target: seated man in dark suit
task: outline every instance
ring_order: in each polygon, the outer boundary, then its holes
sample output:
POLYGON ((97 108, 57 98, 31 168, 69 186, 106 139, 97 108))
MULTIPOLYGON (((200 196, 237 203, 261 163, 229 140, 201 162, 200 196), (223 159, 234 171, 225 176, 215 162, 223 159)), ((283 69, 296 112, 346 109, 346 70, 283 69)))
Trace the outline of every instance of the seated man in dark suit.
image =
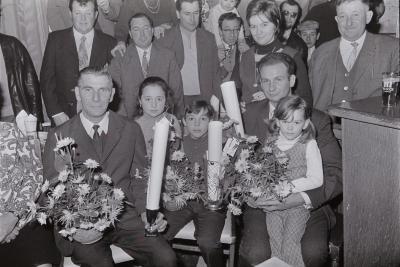
POLYGON ((53 32, 49 35, 43 59, 40 76, 40 83, 44 102, 48 116, 53 120, 56 125, 60 125, 76 114, 79 109, 73 92, 78 76, 79 71, 87 66, 96 67, 102 67, 112 59, 110 51, 116 44, 115 39, 98 30, 93 29, 98 13, 96 0, 70 0, 69 7, 71 12, 73 27, 63 30, 53 32))
POLYGON ((241 83, 240 79, 239 66, 241 54, 238 48, 238 40, 239 32, 241 28, 242 24, 242 19, 234 13, 230 12, 221 15, 218 20, 219 32, 223 45, 222 47, 218 47, 218 55, 220 62, 220 66, 222 69, 221 74, 223 82, 232 80, 234 81, 238 92, 238 96, 241 96, 241 83))
MULTIPOLYGON (((76 241, 72 242, 58 234, 55 235, 57 245, 64 256, 71 256, 74 263, 84 266, 101 267, 113 267, 113 262, 109 245, 114 244, 120 247, 144 266, 172 267, 177 265, 175 254, 167 242, 161 237, 145 237, 145 203, 146 179, 133 178, 137 171, 141 172, 146 164, 145 156, 146 152, 144 138, 139 126, 134 122, 128 120, 113 112, 108 110, 108 105, 112 100, 115 92, 110 74, 104 69, 99 70, 91 68, 86 68, 79 73, 78 85, 75 89, 75 96, 82 105, 82 112, 72 118, 61 126, 57 127, 50 133, 45 147, 44 158, 44 178, 50 180, 58 175, 54 167, 55 159, 54 148, 56 143, 55 135, 74 138, 76 145, 76 161, 82 162, 90 158, 99 162, 103 172, 107 173, 111 178, 115 187, 122 189, 128 202, 118 222, 113 229, 106 232, 101 240, 89 245, 84 245, 76 241), (102 140, 101 146, 93 140, 96 133, 102 140)), ((159 231, 165 230, 166 224, 160 212, 156 222, 159 231)))
MULTIPOLYGON (((335 222, 335 217, 327 202, 342 193, 342 177, 341 152, 338 144, 332 132, 330 118, 322 112, 314 109, 311 118, 316 130, 316 140, 322 156, 324 179, 324 186, 304 192, 291 194, 284 202, 259 198, 245 208, 243 218, 244 227, 242 235, 242 240, 239 253, 241 262, 240 266, 253 266, 270 258, 271 252, 266 224, 265 211, 282 210, 303 205, 312 210, 310 218, 307 223, 306 229, 301 242, 303 259, 306 266, 325 266, 328 256, 328 243, 329 231, 335 222)), ((290 57, 282 53, 272 53, 262 58, 258 64, 258 69, 260 76, 260 83, 267 100, 252 103, 246 106, 246 110, 243 116, 246 133, 250 135, 256 135, 262 143, 267 136, 267 125, 264 121, 272 118, 275 107, 279 100, 290 94, 296 78, 294 74, 295 63, 290 57)))

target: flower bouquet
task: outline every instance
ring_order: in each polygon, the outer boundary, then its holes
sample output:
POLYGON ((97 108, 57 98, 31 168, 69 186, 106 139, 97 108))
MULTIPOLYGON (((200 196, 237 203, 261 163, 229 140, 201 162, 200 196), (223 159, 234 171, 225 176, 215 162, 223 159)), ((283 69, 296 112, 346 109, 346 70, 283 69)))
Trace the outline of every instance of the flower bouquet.
POLYGON ((59 166, 55 169, 60 169, 57 179, 51 187, 47 180, 42 188, 42 192, 46 192, 46 205, 37 207, 37 219, 40 224, 46 224, 47 219, 51 220, 62 230, 58 231, 61 235, 85 244, 93 243, 102 238, 102 232, 107 228, 114 224, 123 208, 124 193, 121 189, 113 187, 111 178, 105 173, 100 172, 100 167, 98 163, 92 159, 88 159, 84 162, 75 162, 75 141, 71 138, 57 138, 57 143, 54 149, 56 158, 59 159, 55 161, 59 166), (64 162, 64 168, 60 168, 60 162, 64 162))
POLYGON ((192 164, 186 156, 184 152, 177 150, 175 150, 171 155, 169 163, 167 166, 165 178, 163 197, 164 208, 172 211, 181 209, 186 205, 186 201, 196 199, 203 199, 203 195, 206 191, 204 179, 203 171, 198 163, 192 164))
POLYGON ((234 160, 234 167, 227 170, 229 176, 231 181, 227 188, 229 199, 228 209, 235 215, 241 214, 241 205, 251 199, 252 200, 262 197, 269 199, 276 199, 282 201, 290 192, 287 191, 291 184, 286 175, 289 159, 287 155, 276 147, 274 142, 270 142, 263 146, 254 135, 242 140, 234 160))

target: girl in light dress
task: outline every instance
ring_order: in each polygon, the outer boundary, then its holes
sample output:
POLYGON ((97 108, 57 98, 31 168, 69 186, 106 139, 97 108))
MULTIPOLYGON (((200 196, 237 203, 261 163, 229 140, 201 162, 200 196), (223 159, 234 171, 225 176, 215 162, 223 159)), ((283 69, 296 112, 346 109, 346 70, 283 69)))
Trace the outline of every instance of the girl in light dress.
POLYGON ((167 111, 173 110, 172 99, 172 92, 165 81, 158 77, 153 76, 145 79, 141 84, 139 88, 137 108, 137 113, 134 120, 139 124, 142 130, 146 144, 147 156, 151 157, 155 123, 165 117, 169 120, 174 129, 175 136, 181 139, 182 133, 178 119, 172 114, 167 111))

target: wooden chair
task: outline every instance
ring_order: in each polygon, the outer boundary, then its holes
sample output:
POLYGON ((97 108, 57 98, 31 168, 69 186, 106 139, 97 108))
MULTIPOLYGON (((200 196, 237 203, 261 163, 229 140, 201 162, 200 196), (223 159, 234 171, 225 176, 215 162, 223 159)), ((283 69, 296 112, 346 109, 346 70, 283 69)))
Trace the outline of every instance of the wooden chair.
MULTIPOLYGON (((234 222, 232 220, 232 216, 229 211, 226 218, 225 223, 221 236, 221 243, 226 247, 223 254, 228 255, 228 267, 234 267, 235 261, 236 238, 234 226, 234 222)), ((182 250, 199 252, 200 251, 197 245, 196 240, 194 236, 194 225, 192 220, 183 228, 179 231, 175 238, 173 242, 173 248, 182 250)), ((126 262, 134 259, 117 246, 111 245, 112 254, 114 262, 119 263, 126 262)), ((70 257, 65 257, 62 265, 64 267, 78 267, 72 261, 70 257)))

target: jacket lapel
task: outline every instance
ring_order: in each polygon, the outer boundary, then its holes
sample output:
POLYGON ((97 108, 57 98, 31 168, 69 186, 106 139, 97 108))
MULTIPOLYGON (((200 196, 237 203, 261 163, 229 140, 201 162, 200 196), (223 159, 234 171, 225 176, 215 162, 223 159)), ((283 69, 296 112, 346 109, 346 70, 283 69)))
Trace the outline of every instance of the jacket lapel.
POLYGON ((124 125, 123 121, 114 113, 111 110, 109 113, 109 121, 108 132, 104 141, 103 146, 103 153, 101 161, 102 164, 107 159, 115 147, 118 143, 120 139, 122 131, 123 131, 124 125))
POLYGON ((207 52, 209 52, 204 50, 207 50, 203 48, 207 47, 205 43, 204 45, 203 39, 201 33, 199 29, 196 29, 196 44, 197 56, 197 60, 199 76, 199 80, 201 80, 200 75, 200 71, 202 63, 202 59, 204 58, 203 53, 207 52))
POLYGON ((100 54, 101 56, 102 50, 100 46, 101 42, 98 35, 97 30, 94 30, 94 35, 93 40, 91 53, 90 57, 90 61, 89 65, 92 66, 96 66, 97 64, 96 59, 97 59, 100 54))
POLYGON ((78 153, 82 154, 86 155, 84 159, 83 157, 78 155, 79 160, 85 160, 89 158, 95 159, 98 162, 100 162, 100 158, 96 151, 91 139, 84 128, 79 115, 76 115, 75 120, 71 128, 70 127, 71 136, 75 136, 76 139, 78 144, 78 150, 77 148, 78 153))
POLYGON ((71 27, 68 33, 68 38, 66 38, 63 48, 64 48, 64 52, 67 57, 71 57, 72 63, 73 64, 72 68, 79 70, 79 58, 75 41, 75 38, 73 32, 73 28, 71 27))

